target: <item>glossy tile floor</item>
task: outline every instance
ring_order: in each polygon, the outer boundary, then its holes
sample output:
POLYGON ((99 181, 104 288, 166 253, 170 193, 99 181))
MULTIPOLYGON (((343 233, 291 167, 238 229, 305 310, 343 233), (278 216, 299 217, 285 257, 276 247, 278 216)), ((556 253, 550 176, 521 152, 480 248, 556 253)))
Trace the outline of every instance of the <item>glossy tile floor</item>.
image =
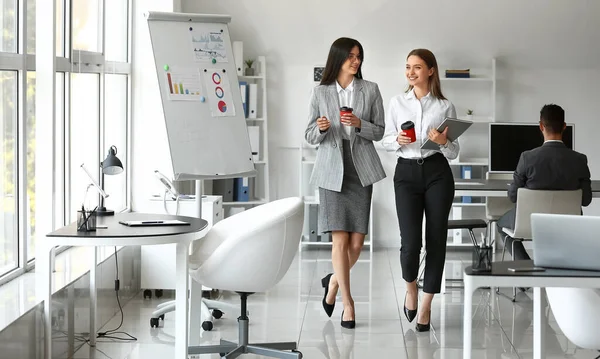
MULTIPOLYGON (((323 290, 320 285, 320 279, 332 270, 329 250, 305 251, 298 255, 284 279, 268 293, 252 295, 249 300, 250 322, 250 342, 277 341, 297 341, 305 358, 315 359, 368 358, 462 358, 462 319, 464 295, 460 289, 448 289, 446 293, 435 296, 432 311, 432 332, 418 334, 414 329, 415 322, 409 324, 402 313, 405 286, 401 276, 398 249, 375 251, 372 259, 366 251, 351 273, 351 285, 355 302, 357 326, 355 330, 341 329, 340 322, 342 309, 340 297, 331 320, 326 316, 321 305, 323 290)), ((516 303, 481 289, 474 296, 473 358, 532 358, 533 336, 532 292, 520 293, 516 303)), ((102 342, 94 349, 84 344, 75 354, 75 358, 173 358, 175 328, 174 315, 168 313, 160 328, 150 329, 149 318, 156 305, 172 298, 143 299, 141 294, 124 308, 124 323, 120 329, 138 338, 135 343, 102 342)), ((576 348, 561 332, 550 313, 546 342, 548 358, 594 358, 600 353, 576 348)), ((222 319, 214 321, 214 330, 201 333, 202 344, 217 343, 222 338, 229 340, 237 340, 237 313, 226 313, 222 319)), ((447 275, 451 277, 461 273, 461 269, 469 264, 469 252, 448 252, 446 268, 447 275)), ((237 294, 221 293, 221 300, 238 304, 237 294)), ((119 314, 104 327, 110 330, 119 324, 121 318, 119 314)), ((258 358, 251 354, 241 358, 258 358)), ((206 355, 200 358, 220 358, 206 355)), ((508 288, 502 292, 510 293, 508 288)))

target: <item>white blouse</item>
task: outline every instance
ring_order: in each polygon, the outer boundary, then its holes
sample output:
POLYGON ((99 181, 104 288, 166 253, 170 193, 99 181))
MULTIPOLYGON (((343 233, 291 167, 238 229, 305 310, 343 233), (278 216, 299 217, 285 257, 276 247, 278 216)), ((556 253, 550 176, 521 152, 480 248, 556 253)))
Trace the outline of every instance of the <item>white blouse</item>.
MULTIPOLYGON (((336 88, 338 93, 339 103, 340 107, 348 107, 353 108, 352 104, 354 88, 354 78, 351 82, 344 90, 336 80, 336 88)), ((344 139, 350 140, 351 136, 351 132, 354 127, 341 124, 341 126, 344 131, 343 132, 344 139)))
POLYGON ((438 128, 446 117, 456 118, 456 111, 454 105, 449 101, 436 98, 430 93, 418 100, 412 90, 407 93, 398 95, 391 99, 386 115, 385 122, 385 132, 382 140, 382 144, 389 152, 395 152, 397 157, 402 157, 408 159, 426 158, 440 151, 447 159, 454 159, 458 157, 460 147, 457 139, 452 142, 448 141, 447 146, 440 146, 440 150, 421 150, 420 147, 428 138, 428 133, 431 128, 438 128), (396 138, 401 131, 401 124, 407 121, 412 121, 415 125, 416 141, 407 145, 399 145, 396 138))

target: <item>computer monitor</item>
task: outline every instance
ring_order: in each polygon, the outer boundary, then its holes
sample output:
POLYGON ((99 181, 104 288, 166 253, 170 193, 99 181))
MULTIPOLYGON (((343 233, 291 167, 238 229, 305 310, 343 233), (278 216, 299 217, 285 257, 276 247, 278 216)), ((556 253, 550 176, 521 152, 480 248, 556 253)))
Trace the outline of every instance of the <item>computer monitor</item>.
MULTIPOLYGON (((538 123, 490 123, 489 130, 489 172, 498 173, 513 173, 516 168, 522 152, 536 148, 542 145, 544 141, 538 123)), ((563 134, 563 141, 568 148, 574 149, 574 124, 568 124, 563 134)))

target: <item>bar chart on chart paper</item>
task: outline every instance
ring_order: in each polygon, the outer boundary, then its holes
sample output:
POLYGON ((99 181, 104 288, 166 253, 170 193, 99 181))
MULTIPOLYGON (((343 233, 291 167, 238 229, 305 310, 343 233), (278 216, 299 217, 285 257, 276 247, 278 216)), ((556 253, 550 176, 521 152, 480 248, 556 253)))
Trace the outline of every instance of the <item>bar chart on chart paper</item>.
POLYGON ((171 100, 193 100, 200 101, 202 94, 202 88, 200 76, 197 69, 192 68, 187 69, 172 67, 165 71, 165 78, 168 84, 169 98, 171 100))

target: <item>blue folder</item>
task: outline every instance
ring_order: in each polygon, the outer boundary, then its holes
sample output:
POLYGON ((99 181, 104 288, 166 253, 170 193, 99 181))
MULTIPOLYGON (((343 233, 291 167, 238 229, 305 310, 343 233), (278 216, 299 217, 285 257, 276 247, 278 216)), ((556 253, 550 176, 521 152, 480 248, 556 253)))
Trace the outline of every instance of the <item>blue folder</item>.
POLYGON ((249 201, 249 180, 248 176, 243 178, 235 178, 234 183, 234 201, 246 202, 249 201))

